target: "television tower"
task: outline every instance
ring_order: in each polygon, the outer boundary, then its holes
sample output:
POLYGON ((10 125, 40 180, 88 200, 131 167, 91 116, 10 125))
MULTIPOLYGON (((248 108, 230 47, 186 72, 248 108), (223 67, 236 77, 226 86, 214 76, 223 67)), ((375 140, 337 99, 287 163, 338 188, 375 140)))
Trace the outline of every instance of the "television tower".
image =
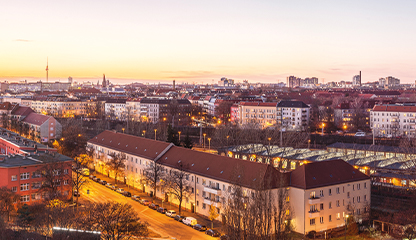
POLYGON ((47 61, 46 72, 46 79, 48 83, 48 69, 49 71, 48 66, 48 59, 47 57, 47 61))

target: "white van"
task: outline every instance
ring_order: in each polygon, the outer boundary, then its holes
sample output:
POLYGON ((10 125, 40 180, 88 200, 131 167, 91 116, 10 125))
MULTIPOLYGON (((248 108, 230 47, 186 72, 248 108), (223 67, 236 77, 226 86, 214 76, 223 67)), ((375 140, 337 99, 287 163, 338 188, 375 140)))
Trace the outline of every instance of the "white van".
POLYGON ((357 137, 365 137, 365 132, 358 132, 354 135, 357 137))
POLYGON ((186 225, 191 226, 193 226, 197 224, 197 220, 195 218, 191 217, 187 217, 181 221, 186 225))

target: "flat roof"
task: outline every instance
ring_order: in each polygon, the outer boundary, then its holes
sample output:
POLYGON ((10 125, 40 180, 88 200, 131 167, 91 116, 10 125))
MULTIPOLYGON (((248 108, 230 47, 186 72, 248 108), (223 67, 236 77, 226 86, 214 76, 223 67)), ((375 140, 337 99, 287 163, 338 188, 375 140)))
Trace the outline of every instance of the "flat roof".
POLYGON ((59 154, 57 153, 43 152, 39 152, 36 154, 31 154, 26 156, 18 154, 16 155, 0 155, 0 168, 10 168, 24 166, 29 166, 42 164, 47 163, 53 161, 59 162, 63 162, 72 161, 73 159, 64 155, 59 154))

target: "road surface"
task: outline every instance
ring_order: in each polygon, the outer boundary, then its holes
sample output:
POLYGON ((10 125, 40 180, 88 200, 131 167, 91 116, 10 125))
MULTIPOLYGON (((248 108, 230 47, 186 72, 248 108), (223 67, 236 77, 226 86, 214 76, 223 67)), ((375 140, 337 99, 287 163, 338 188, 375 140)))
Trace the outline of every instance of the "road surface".
MULTIPOLYGON (((172 218, 166 216, 138 203, 130 198, 124 196, 100 184, 88 179, 88 183, 81 191, 80 203, 84 200, 95 202, 101 202, 114 201, 122 203, 130 203, 136 211, 142 221, 144 221, 148 223, 151 230, 159 234, 163 238, 168 239, 199 240, 211 240, 219 238, 214 238, 185 225, 176 221, 172 218), (89 194, 87 194, 87 189, 89 189, 89 194)), ((167 205, 165 207, 169 209, 167 205)))

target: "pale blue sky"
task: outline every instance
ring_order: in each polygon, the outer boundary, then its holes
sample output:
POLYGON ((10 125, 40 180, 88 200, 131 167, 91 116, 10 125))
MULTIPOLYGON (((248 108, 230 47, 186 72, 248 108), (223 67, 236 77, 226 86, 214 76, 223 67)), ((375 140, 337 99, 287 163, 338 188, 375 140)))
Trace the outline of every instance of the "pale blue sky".
POLYGON ((289 74, 301 77, 315 76, 326 81, 351 80, 361 69, 364 82, 371 81, 390 75, 400 78, 404 82, 413 83, 416 78, 416 68, 412 66, 416 59, 416 34, 414 30, 416 2, 412 1, 122 1, 2 1, 0 5, 0 80, 9 80, 33 77, 40 79, 45 79, 46 56, 49 57, 50 79, 83 78, 100 79, 103 72, 111 79, 143 79, 159 81, 176 79, 180 81, 196 82, 217 80, 222 76, 243 80, 269 82, 284 81, 289 74))

